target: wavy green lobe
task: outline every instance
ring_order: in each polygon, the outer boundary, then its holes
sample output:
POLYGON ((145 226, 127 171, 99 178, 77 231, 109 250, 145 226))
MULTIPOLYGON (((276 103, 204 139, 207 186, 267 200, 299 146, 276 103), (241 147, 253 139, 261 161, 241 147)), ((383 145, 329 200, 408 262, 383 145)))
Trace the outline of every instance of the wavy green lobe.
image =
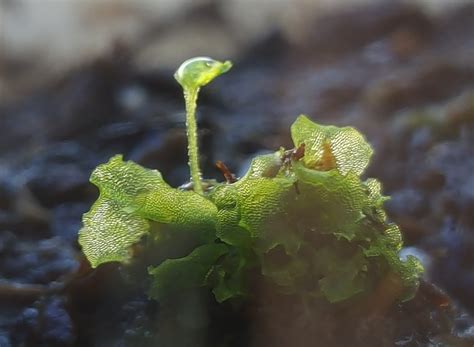
POLYGON ((165 224, 192 227, 209 234, 204 236, 212 239, 217 209, 211 202, 198 194, 187 191, 180 191, 169 186, 158 171, 146 169, 130 161, 124 162, 120 154, 110 159, 108 163, 98 166, 91 176, 91 180, 99 189, 100 195, 97 201, 83 217, 83 227, 79 233, 79 242, 87 258, 94 268, 105 262, 116 261, 127 262, 130 258, 129 248, 140 240, 149 230, 149 220, 165 224))

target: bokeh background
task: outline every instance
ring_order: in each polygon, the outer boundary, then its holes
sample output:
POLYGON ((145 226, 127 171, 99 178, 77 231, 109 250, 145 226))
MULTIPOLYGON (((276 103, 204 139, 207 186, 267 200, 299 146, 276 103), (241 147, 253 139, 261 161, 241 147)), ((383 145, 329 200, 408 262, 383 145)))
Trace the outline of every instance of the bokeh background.
MULTIPOLYGON (((351 125, 361 129, 376 151, 367 175, 381 180, 386 194, 393 198, 386 204, 391 219, 400 225, 407 245, 403 252, 417 254, 427 266, 426 279, 448 292, 458 310, 454 317, 456 333, 444 346, 471 346, 473 341, 474 283, 474 2, 469 0, 355 1, 307 0, 137 0, 0 0, 0 346, 122 346, 144 333, 157 309, 142 297, 127 293, 110 294, 119 276, 111 268, 81 284, 62 290, 84 265, 76 239, 83 215, 98 194, 87 178, 94 167, 118 152, 145 166, 160 170, 168 182, 177 187, 188 180, 183 102, 180 89, 171 75, 184 59, 201 55, 233 60, 235 67, 203 90, 198 112, 204 176, 222 180, 213 163, 221 159, 237 174, 244 172, 253 155, 291 146, 288 127, 301 112, 324 124, 351 125)), ((429 342, 427 336, 418 336, 399 346, 422 345, 429 342)))

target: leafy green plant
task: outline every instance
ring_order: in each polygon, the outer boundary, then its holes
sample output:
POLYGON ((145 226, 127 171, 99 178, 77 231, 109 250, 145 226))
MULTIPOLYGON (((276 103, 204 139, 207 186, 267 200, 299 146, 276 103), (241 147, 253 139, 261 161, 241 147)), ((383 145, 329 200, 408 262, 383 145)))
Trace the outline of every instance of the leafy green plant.
POLYGON ((149 296, 162 301, 174 293, 198 287, 209 287, 218 302, 251 296, 249 282, 250 274, 256 274, 280 292, 335 303, 371 295, 386 277, 394 278, 400 290, 396 292, 399 300, 411 299, 417 287, 422 268, 418 260, 410 256, 403 260, 398 256, 403 243, 398 227, 388 220, 382 206, 387 197, 382 195, 380 182, 372 178, 363 181, 361 177, 370 160, 372 148, 355 128, 318 125, 302 114, 290 128, 295 148, 288 150, 282 148, 274 153, 255 157, 246 174, 235 182, 215 183, 203 188, 199 167, 195 113, 199 89, 232 67, 230 62, 223 63, 207 58, 196 58, 185 61, 174 76, 183 87, 187 111, 188 147, 193 191, 169 187, 158 171, 144 168, 117 155, 95 169, 90 180, 99 188, 100 196, 83 218, 83 226, 79 234, 79 243, 93 268, 108 262, 133 263, 131 247, 145 237, 158 245, 185 233, 194 239, 189 253, 159 261, 148 268, 150 279, 149 296))

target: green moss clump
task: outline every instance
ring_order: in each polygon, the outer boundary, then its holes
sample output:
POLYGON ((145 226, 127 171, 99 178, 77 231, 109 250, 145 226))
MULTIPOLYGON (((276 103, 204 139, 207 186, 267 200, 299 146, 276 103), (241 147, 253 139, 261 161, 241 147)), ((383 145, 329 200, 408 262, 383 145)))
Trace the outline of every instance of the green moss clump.
MULTIPOLYGON (((399 254, 402 244, 400 231, 396 225, 387 221, 383 206, 386 197, 382 196, 380 183, 373 178, 363 181, 361 177, 370 160, 372 148, 355 128, 318 125, 305 116, 299 116, 290 129, 295 149, 287 151, 282 149, 272 154, 256 157, 245 176, 233 183, 218 183, 204 191, 200 182, 200 175, 192 175, 195 191, 186 191, 169 187, 158 171, 144 168, 132 162, 124 162, 120 155, 101 165, 93 173, 90 180, 100 189, 100 197, 85 216, 78 240, 93 268, 110 261, 129 262, 132 258, 129 248, 150 233, 150 222, 156 223, 157 243, 162 229, 170 236, 169 227, 185 229, 196 237, 195 249, 179 258, 168 259, 149 267, 148 272, 151 277, 149 294, 152 298, 163 300, 175 293, 197 287, 209 287, 218 302, 250 296, 249 273, 256 273, 274 285, 275 291, 334 303, 354 300, 362 296, 370 296, 387 276, 395 278, 400 288, 396 292, 399 300, 407 300, 415 294, 423 268, 414 256, 401 261, 399 254)), ((186 88, 197 89, 230 67, 230 63, 204 65, 205 74, 183 75, 182 67, 177 73, 177 80, 186 88)))

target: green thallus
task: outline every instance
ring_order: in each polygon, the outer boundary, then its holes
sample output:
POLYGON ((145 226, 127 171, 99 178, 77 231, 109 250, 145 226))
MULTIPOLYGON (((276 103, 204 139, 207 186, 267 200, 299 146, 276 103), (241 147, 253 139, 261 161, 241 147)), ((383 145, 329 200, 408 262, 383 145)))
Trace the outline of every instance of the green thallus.
POLYGON ((201 172, 199 166, 199 157, 197 131, 196 112, 196 106, 199 92, 201 87, 205 86, 215 78, 229 70, 233 66, 230 61, 221 62, 208 57, 196 57, 185 61, 179 67, 174 76, 183 89, 185 101, 186 113, 186 123, 188 143, 188 149, 189 163, 194 191, 202 195, 203 193, 201 178, 201 172))
POLYGON ((211 189, 203 191, 199 167, 195 110, 200 88, 231 68, 231 63, 201 57, 185 61, 175 74, 176 80, 182 85, 186 102, 189 160, 194 191, 171 188, 159 172, 142 167, 117 155, 95 169, 89 180, 99 188, 99 198, 83 218, 83 227, 79 233, 79 242, 92 267, 111 262, 127 263, 133 260, 131 246, 144 241, 161 260, 153 260, 146 264, 151 279, 148 294, 161 302, 171 296, 205 286, 211 289, 218 302, 252 296, 249 276, 256 273, 274 285, 278 292, 337 303, 369 297, 389 281, 395 288, 387 299, 407 300, 414 295, 423 269, 418 260, 411 256, 401 260, 399 255, 402 245, 401 233, 396 225, 388 221, 382 205, 388 198, 382 195, 380 182, 372 178, 361 180, 372 155, 372 147, 355 128, 319 125, 303 115, 299 116, 290 128, 295 150, 282 150, 254 158, 246 175, 232 183, 214 183, 211 189), (181 252, 166 242, 182 242, 183 233, 192 240, 193 248, 181 252))

